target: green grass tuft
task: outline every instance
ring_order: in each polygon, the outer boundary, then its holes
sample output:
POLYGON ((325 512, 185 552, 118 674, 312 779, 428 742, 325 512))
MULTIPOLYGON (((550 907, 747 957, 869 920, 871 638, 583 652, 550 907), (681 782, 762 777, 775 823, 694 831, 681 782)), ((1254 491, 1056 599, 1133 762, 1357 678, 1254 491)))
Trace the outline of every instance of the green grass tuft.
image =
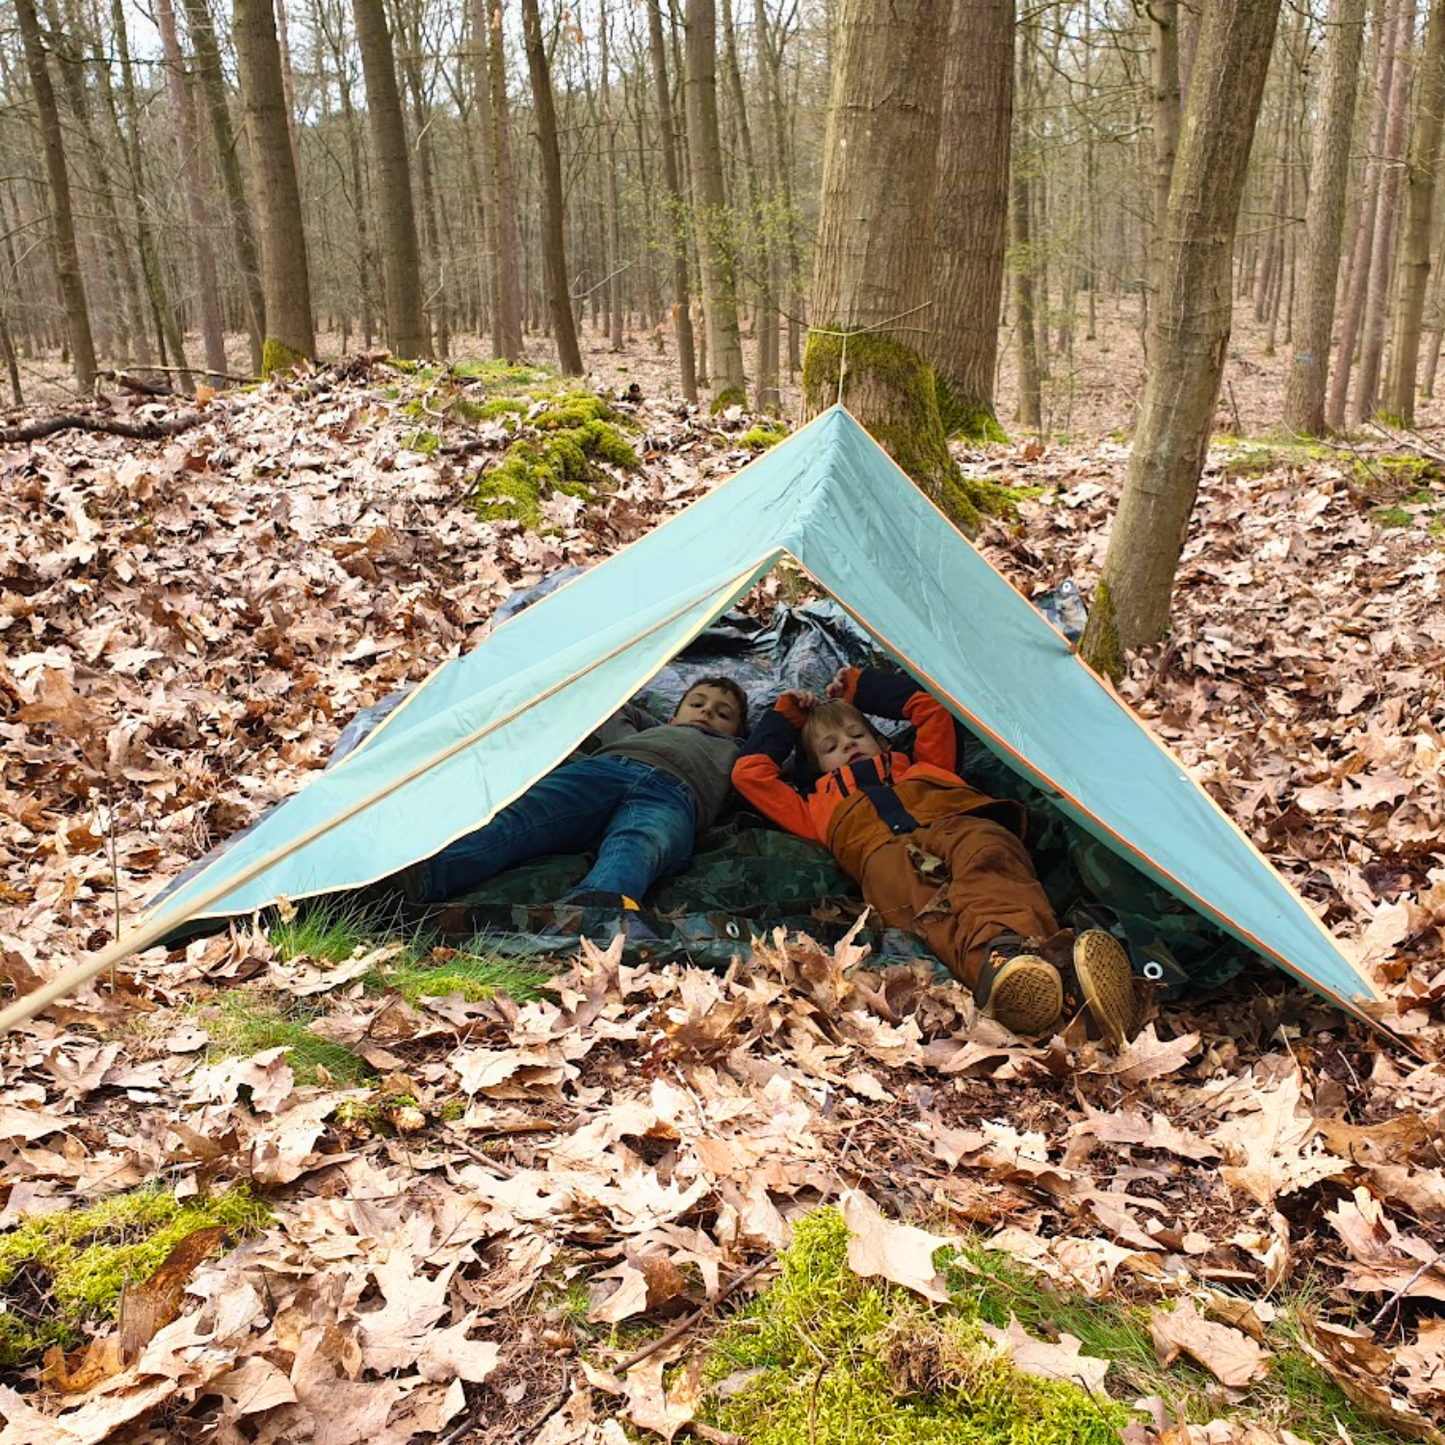
POLYGON ((324 1068, 333 1083, 344 1088, 376 1076, 365 1061, 340 1044, 322 1038, 309 1031, 309 1025, 323 1014, 323 1007, 271 989, 242 989, 216 996, 197 1012, 210 1036, 212 1052, 221 1056, 243 1056, 279 1047, 288 1050, 288 1061, 299 1083, 318 1083, 318 1068, 324 1068))
POLYGON ((502 992, 517 1000, 533 999, 553 976, 553 970, 529 960, 487 954, 484 942, 479 941, 460 950, 443 949, 428 955, 404 955, 386 965, 383 977, 387 986, 394 989, 411 1003, 423 998, 439 998, 459 993, 467 1001, 478 1001, 502 992))

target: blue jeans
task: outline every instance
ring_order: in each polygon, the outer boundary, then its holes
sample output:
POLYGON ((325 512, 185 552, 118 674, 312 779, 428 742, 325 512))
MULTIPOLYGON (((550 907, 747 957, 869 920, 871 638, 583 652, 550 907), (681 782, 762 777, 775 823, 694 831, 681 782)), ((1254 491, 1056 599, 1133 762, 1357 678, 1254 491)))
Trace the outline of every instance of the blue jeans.
POLYGON ((622 894, 638 901, 657 878, 680 870, 691 857, 695 833, 695 801, 690 786, 664 770, 621 756, 606 756, 573 762, 546 776, 483 827, 451 843, 422 866, 417 902, 436 902, 464 893, 510 867, 545 854, 597 851, 596 863, 572 892, 595 891, 622 894))

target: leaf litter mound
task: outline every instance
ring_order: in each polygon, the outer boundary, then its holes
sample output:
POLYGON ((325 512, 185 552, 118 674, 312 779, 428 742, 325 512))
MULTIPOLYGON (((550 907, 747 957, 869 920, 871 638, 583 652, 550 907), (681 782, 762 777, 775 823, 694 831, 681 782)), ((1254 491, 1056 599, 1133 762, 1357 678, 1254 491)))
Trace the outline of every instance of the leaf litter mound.
MULTIPOLYGON (((961 988, 915 970, 870 970, 859 948, 775 936, 726 974, 625 964, 617 950, 581 946, 540 1000, 402 997, 366 987, 367 960, 284 959, 256 924, 134 963, 0 1042, 1 1225, 161 1182, 183 1200, 243 1183, 267 1199, 272 1224, 176 1263, 146 1328, 98 1320, 88 1359, 14 1373, 0 1391, 3 1445, 214 1438, 231 1441, 622 1440, 622 1429, 706 1435, 696 1365, 670 1370, 707 1333, 709 1301, 762 1286, 801 1213, 838 1203, 850 1223, 849 1266, 937 1300, 934 1243, 973 1230, 1069 1290, 1147 1307, 1159 1359, 1191 1358, 1217 1376, 1221 1417, 1270 1369, 1257 1318, 1307 1278, 1317 1297, 1307 1346, 1363 1406, 1421 1439, 1445 1407, 1445 1080, 1440 1072, 1445 860, 1440 845, 1441 552, 1428 530, 1381 531, 1346 470, 1325 462, 1205 475, 1168 643, 1137 658, 1122 689, 1379 981, 1407 1047, 1360 1030, 1268 969, 1222 998, 1190 997, 1113 1055, 1078 1029, 1030 1048, 979 1017, 961 988), (237 1057, 213 1046, 197 1003, 254 992, 300 994, 320 1009, 309 1030, 356 1056, 362 1084, 301 1081, 285 1046, 237 1057)), ((478 518, 464 503, 478 466, 501 457, 511 435, 498 421, 454 428, 426 455, 396 375, 364 360, 210 401, 199 424, 156 443, 71 430, 0 453, 0 736, 3 740, 0 970, 23 991, 105 942, 159 884, 319 769, 351 714, 479 640, 499 600, 559 566, 607 556, 738 468, 749 417, 710 422, 658 402, 626 401, 642 466, 592 498, 547 498, 544 534, 478 518)), ((1126 454, 1028 446, 965 459, 990 478, 1044 489, 982 543, 1024 592, 1096 574, 1126 454)), ((1285 1440, 1284 1426, 1184 1425, 1157 1410, 1129 1427, 1135 1441, 1285 1440)), ((109 399, 108 413, 164 421, 167 405, 109 399)), ((1013 1327, 1013 1358, 1060 1350, 1013 1327)))

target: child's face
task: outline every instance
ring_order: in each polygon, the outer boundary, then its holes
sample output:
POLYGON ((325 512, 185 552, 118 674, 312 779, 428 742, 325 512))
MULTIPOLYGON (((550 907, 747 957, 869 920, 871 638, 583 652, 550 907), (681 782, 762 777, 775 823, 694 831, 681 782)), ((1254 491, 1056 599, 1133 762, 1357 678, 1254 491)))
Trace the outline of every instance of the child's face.
POLYGON ((878 741, 866 724, 858 719, 848 719, 837 725, 821 729, 811 740, 819 771, 825 773, 859 761, 879 756, 882 750, 878 741))
POLYGON ((742 723, 741 711, 735 698, 725 689, 702 683, 691 689, 684 697, 670 723, 674 725, 699 724, 719 733, 735 737, 739 735, 742 723))

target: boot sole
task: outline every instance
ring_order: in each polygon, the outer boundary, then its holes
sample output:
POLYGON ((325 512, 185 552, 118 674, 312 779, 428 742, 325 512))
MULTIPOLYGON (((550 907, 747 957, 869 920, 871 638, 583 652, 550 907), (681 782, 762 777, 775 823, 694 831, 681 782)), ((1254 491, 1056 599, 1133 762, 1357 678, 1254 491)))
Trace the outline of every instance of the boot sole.
POLYGON ((1039 1035, 1052 1028, 1059 1018, 1063 1004, 1063 989, 1059 972, 1039 956, 1024 954, 1009 960, 994 979, 984 1014, 1019 1035, 1039 1035))
POLYGON ((1084 999, 1096 1024, 1107 1039, 1117 1047, 1129 1042, 1139 1030, 1139 1010, 1130 960, 1122 944, 1109 933, 1097 929, 1084 932, 1075 941, 1073 955, 1074 967, 1084 999))

